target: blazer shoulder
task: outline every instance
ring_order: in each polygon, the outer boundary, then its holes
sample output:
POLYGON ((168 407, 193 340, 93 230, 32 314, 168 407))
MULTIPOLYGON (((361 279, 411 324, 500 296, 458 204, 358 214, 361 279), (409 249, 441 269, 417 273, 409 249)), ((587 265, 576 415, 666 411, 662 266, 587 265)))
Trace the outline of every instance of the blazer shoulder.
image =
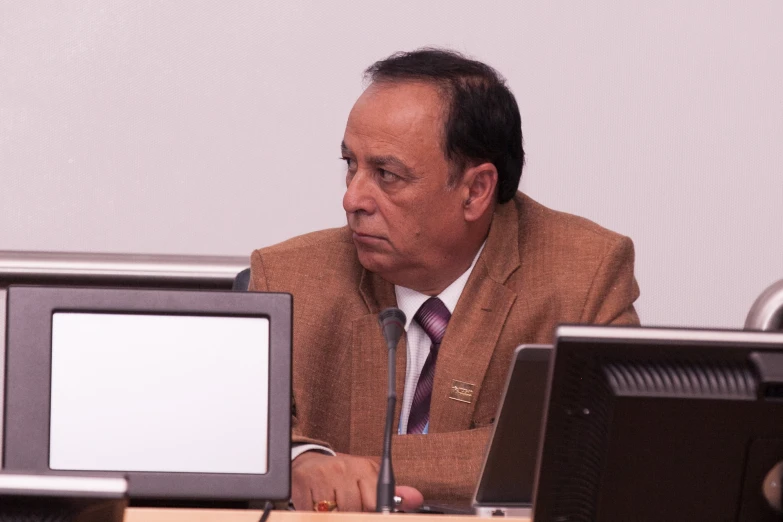
POLYGON ((633 273, 635 255, 633 243, 628 237, 605 228, 588 219, 548 208, 526 196, 519 194, 515 201, 519 209, 519 242, 521 265, 521 276, 534 281, 534 286, 547 285, 568 292, 586 293, 597 278, 623 272, 633 273))
POLYGON ((307 249, 332 245, 343 245, 352 246, 352 242, 350 232, 347 227, 341 227, 322 230, 308 233, 294 237, 277 244, 257 249, 256 252, 263 256, 268 255, 289 255, 303 249, 307 249))
POLYGON ((344 227, 313 232, 295 237, 278 244, 255 250, 251 256, 251 288, 278 291, 290 291, 313 284, 322 286, 337 282, 355 285, 361 269, 348 227, 344 227))
POLYGON ((585 218, 550 209, 526 196, 518 194, 515 200, 519 213, 519 232, 520 268, 510 283, 515 288, 523 290, 528 307, 537 311, 540 320, 553 326, 565 322, 610 323, 627 311, 627 319, 638 323, 632 304, 640 293, 634 277, 635 249, 630 238, 607 229, 585 218))
POLYGON ((613 248, 617 248, 617 244, 626 243, 631 247, 632 243, 628 237, 608 229, 586 218, 549 208, 539 203, 528 196, 519 193, 515 199, 520 214, 520 237, 522 245, 531 243, 540 248, 542 242, 550 246, 546 249, 556 253, 564 253, 578 251, 603 251, 613 248))

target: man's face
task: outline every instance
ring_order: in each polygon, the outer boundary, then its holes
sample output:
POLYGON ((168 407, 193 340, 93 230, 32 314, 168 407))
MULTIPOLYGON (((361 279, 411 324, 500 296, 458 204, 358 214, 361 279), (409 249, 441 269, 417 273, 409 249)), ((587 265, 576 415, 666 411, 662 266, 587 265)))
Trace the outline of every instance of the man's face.
POLYGON ((449 165, 442 150, 444 118, 443 102, 435 86, 416 82, 372 84, 357 101, 348 118, 342 149, 343 157, 347 163, 346 190, 343 203, 361 264, 390 282, 424 291, 421 282, 465 258, 466 224, 462 209, 465 195, 459 184, 456 188, 448 188, 449 165))

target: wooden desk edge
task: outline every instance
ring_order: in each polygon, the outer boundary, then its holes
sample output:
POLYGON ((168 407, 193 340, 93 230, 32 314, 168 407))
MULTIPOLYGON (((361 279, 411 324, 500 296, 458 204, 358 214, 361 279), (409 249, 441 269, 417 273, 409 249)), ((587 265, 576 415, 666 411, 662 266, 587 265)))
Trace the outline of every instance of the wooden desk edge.
MULTIPOLYGON (((124 522, 258 522, 262 512, 258 510, 184 509, 149 508, 128 508, 125 513, 124 522)), ((349 522, 377 522, 382 519, 394 522, 465 522, 467 518, 477 518, 470 515, 397 514, 385 515, 374 513, 325 513, 282 511, 273 511, 269 519, 270 522, 333 522, 345 520, 349 522)), ((529 518, 508 518, 520 522, 531 522, 529 518)))

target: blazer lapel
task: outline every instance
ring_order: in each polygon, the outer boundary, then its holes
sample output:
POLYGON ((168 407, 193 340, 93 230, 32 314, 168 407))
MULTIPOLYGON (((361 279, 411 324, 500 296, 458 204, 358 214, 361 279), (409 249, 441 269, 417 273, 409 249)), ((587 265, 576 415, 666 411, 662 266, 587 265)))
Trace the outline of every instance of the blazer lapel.
MULTIPOLYGON (((360 284, 360 292, 370 313, 353 321, 352 350, 352 382, 346 384, 351 386, 351 422, 350 453, 357 455, 379 455, 382 449, 387 400, 388 378, 388 352, 378 321, 378 313, 387 307, 396 306, 396 298, 393 285, 377 275, 364 270, 360 284)), ((394 418, 393 433, 397 433, 403 393, 406 364, 406 345, 404 335, 397 348, 395 389, 397 393, 397 399, 394 418)))
POLYGON ((430 411, 430 432, 445 432, 469 429, 479 390, 504 324, 517 294, 504 286, 505 281, 520 266, 518 240, 518 215, 514 202, 498 205, 483 252, 478 260, 454 311, 439 351, 435 374, 430 411))

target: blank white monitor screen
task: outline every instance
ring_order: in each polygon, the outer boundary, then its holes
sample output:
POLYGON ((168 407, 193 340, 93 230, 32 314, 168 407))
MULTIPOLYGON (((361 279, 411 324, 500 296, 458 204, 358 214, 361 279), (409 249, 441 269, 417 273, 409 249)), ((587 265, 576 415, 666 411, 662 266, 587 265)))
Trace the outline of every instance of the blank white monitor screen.
POLYGON ((269 395, 269 321, 265 318, 55 312, 52 324, 52 360, 49 465, 54 470, 118 471, 263 474, 267 472, 267 431, 269 395))

